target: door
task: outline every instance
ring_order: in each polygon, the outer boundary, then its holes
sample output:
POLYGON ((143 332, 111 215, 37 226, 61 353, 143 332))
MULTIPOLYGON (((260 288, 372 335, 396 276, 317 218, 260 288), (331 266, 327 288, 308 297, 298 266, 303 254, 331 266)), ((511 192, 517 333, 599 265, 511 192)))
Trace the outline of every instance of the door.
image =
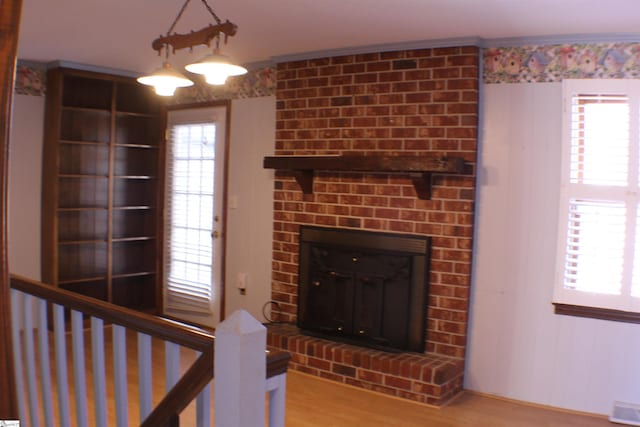
POLYGON ((164 266, 164 300, 165 314, 190 322, 215 328, 220 316, 223 301, 224 221, 226 126, 227 106, 174 110, 168 112, 168 136, 166 160, 164 266))

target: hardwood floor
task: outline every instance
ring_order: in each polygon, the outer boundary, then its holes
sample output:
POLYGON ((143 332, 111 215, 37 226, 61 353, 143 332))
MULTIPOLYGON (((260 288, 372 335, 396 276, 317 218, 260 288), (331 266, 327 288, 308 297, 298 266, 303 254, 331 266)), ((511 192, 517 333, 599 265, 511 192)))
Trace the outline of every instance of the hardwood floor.
MULTIPOLYGON (((296 372, 290 371, 287 380, 287 390, 286 427, 395 427, 427 426, 436 427, 601 427, 612 425, 603 417, 587 416, 521 404, 468 393, 464 393, 448 406, 440 409, 363 390, 296 372)), ((138 413, 137 358, 135 335, 129 333, 127 343, 128 352, 129 406, 129 425, 134 426, 139 424, 138 413)), ((153 383, 154 405, 164 396, 164 347, 161 341, 153 340, 153 364, 154 376, 153 383)), ((112 400, 113 395, 110 329, 105 330, 107 393, 112 400)), ((86 338, 88 414, 93 414, 92 367, 90 361, 90 340, 86 338)), ((181 427, 195 426, 195 405, 191 404, 181 415, 181 427)), ((184 350, 182 360, 183 369, 188 368, 194 359, 192 353, 184 350)), ((109 426, 115 426, 115 410, 111 401, 107 404, 109 426)), ((72 398, 71 409, 73 415, 74 405, 72 398)), ((70 374, 70 388, 73 388, 70 374)))
POLYGON ((288 374, 287 397, 287 426, 294 427, 320 426, 327 427, 388 427, 399 426, 464 427, 601 427, 612 426, 606 419, 564 412, 515 403, 469 393, 464 393, 448 406, 439 409, 342 385, 295 372, 288 374))

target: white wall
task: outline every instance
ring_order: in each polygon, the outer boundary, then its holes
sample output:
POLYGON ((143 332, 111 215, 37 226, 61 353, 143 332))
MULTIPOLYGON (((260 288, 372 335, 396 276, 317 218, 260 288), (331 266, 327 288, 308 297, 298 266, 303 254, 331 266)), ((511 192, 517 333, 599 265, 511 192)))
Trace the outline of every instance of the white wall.
POLYGON ((40 232, 41 192, 42 151, 44 120, 44 97, 21 95, 14 95, 13 116, 10 140, 9 175, 8 232, 9 269, 11 273, 19 274, 37 280, 41 279, 40 258, 40 232))
POLYGON ((582 411, 605 414, 610 412, 613 400, 640 402, 640 325, 555 315, 551 303, 555 263, 561 124, 561 85, 556 83, 484 85, 482 136, 480 152, 476 228, 477 232, 465 385, 467 389, 525 401, 582 411))
POLYGON ((227 241, 226 264, 226 312, 227 316, 237 309, 244 309, 261 322, 266 320, 262 314, 263 306, 270 300, 271 292, 274 171, 262 168, 263 156, 274 154, 275 141, 275 97, 265 97, 234 100, 231 107, 230 154, 228 193, 227 241), (238 273, 246 273, 247 281, 246 295, 241 295, 236 286, 238 273))

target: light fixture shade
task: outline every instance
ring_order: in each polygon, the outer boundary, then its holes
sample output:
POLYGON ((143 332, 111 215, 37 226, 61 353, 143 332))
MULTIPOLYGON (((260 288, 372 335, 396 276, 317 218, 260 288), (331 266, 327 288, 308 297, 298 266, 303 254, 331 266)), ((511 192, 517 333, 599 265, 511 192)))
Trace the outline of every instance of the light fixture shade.
POLYGON ((223 85, 225 82, 227 77, 241 75, 247 73, 247 70, 243 67, 232 64, 229 57, 222 54, 216 49, 213 54, 209 55, 194 63, 185 66, 186 70, 194 73, 204 75, 207 83, 214 85, 223 85))
POLYGON ((164 62, 162 67, 156 70, 149 75, 140 77, 136 80, 140 83, 147 85, 154 86, 156 94, 163 96, 172 96, 178 87, 185 87, 192 86, 193 82, 171 67, 170 62, 164 62))

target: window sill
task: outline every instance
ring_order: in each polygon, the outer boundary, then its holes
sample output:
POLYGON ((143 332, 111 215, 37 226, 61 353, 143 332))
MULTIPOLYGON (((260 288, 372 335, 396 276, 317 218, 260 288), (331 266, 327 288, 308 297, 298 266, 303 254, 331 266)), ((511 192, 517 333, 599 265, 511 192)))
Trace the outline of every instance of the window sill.
POLYGON ((621 322, 640 324, 640 313, 592 307, 580 306, 557 303, 553 303, 555 310, 555 314, 589 318, 621 322))

